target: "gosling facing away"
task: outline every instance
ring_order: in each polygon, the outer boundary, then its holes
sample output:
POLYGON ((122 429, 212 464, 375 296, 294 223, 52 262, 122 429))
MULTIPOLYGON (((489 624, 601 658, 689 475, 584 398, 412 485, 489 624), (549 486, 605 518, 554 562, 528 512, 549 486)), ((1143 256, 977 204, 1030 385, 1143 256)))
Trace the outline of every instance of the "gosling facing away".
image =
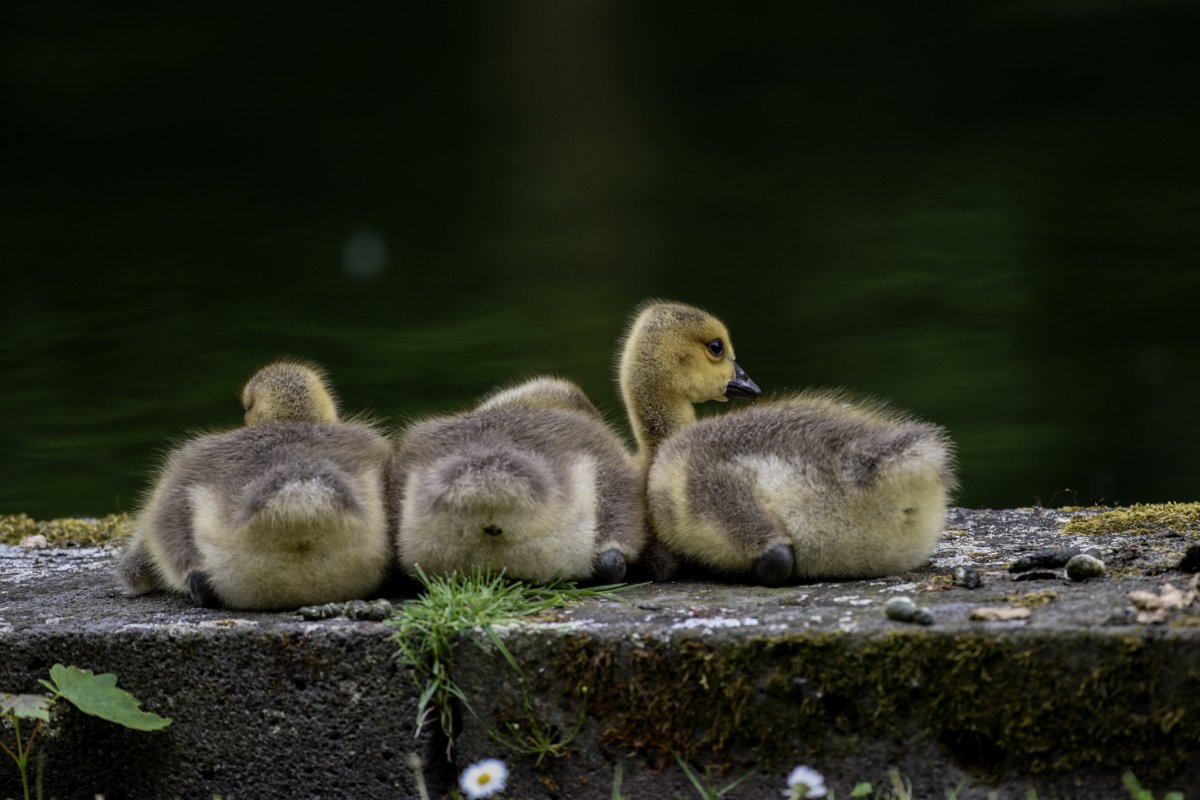
MULTIPOLYGON (((862 578, 903 572, 921 565, 931 553, 944 524, 947 496, 955 485, 951 444, 942 428, 908 418, 880 403, 854 400, 836 393, 806 391, 696 422, 693 403, 758 394, 757 388, 736 363, 727 328, 709 313, 683 304, 655 302, 639 308, 622 345, 618 379, 647 473, 647 501, 654 534, 665 551, 720 572, 752 576, 761 583, 775 586, 793 579, 862 578)), ((662 558, 656 577, 668 577, 675 565, 671 558, 662 558)))
POLYGON ((505 407, 545 408, 579 412, 603 421, 603 416, 593 402, 579 386, 567 380, 549 376, 540 376, 516 383, 510 386, 498 389, 483 398, 476 407, 477 410, 505 407))
POLYGON ((335 402, 324 376, 310 365, 283 361, 267 366, 253 376, 242 391, 247 427, 196 437, 170 453, 143 508, 136 517, 132 540, 118 563, 118 578, 129 596, 164 589, 190 595, 199 606, 256 610, 294 608, 301 605, 362 598, 379 589, 393 558, 385 499, 386 472, 393 456, 389 442, 369 424, 339 421, 335 402))
POLYGON ((470 412, 418 421, 407 429, 398 448, 393 493, 398 499, 400 522, 396 541, 402 568, 411 575, 419 568, 427 574, 441 574, 478 567, 504 571, 507 576, 525 580, 586 579, 614 582, 623 579, 627 564, 637 560, 645 540, 644 512, 639 475, 618 437, 606 426, 596 408, 579 388, 560 379, 538 378, 489 395, 470 412))

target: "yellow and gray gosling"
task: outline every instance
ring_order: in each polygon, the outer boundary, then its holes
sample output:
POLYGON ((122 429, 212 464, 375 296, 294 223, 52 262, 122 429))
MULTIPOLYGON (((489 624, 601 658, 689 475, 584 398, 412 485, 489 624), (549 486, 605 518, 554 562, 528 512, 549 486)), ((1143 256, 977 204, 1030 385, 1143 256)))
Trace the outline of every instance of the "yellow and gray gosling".
POLYGON ((296 422, 334 425, 339 423, 339 415, 335 395, 323 370, 315 364, 304 362, 278 361, 261 368, 247 381, 240 395, 245 414, 244 419, 247 426, 284 422, 296 422))
POLYGON ((400 521, 396 542, 402 569, 415 575, 418 566, 428 575, 482 568, 505 572, 509 577, 537 581, 592 579, 607 583, 623 580, 627 564, 637 560, 645 540, 644 513, 639 474, 619 438, 608 428, 594 405, 576 385, 555 378, 537 378, 490 394, 472 411, 420 421, 407 428, 398 447, 393 493, 398 499, 400 521))
POLYGON ((137 516, 133 536, 118 565, 118 578, 129 596, 164 589, 188 595, 200 606, 255 610, 295 608, 302 605, 362 598, 380 588, 393 557, 385 499, 386 475, 393 453, 388 441, 369 424, 339 420, 336 404, 324 376, 310 364, 280 361, 263 368, 249 380, 242 392, 247 427, 196 437, 170 453, 145 504, 137 516))
POLYGON ((540 376, 516 383, 510 386, 498 389, 483 398, 476 407, 477 411, 500 407, 512 407, 545 408, 579 412, 602 420, 603 416, 593 402, 579 386, 567 380, 550 376, 540 376))
POLYGON ((669 577, 677 555, 719 572, 750 575, 764 585, 779 585, 792 579, 861 578, 904 572, 923 564, 930 555, 944 524, 947 497, 955 485, 951 444, 942 428, 912 419, 876 402, 856 401, 838 393, 806 392, 774 399, 734 412, 697 421, 692 404, 760 393, 734 360, 734 351, 725 325, 705 311, 678 303, 652 302, 639 308, 620 349, 619 384, 647 472, 647 498, 652 529, 667 555, 657 560, 657 578, 669 577))

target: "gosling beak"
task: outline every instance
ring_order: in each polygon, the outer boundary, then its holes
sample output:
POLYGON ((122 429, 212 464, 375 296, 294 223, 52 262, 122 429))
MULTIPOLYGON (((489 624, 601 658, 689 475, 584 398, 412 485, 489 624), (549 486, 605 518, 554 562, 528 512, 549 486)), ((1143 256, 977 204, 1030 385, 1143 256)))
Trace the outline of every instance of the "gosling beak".
POLYGON ((754 398, 761 395, 762 391, 738 364, 734 362, 735 375, 732 381, 727 385, 725 395, 726 398, 736 397, 741 398, 754 398))

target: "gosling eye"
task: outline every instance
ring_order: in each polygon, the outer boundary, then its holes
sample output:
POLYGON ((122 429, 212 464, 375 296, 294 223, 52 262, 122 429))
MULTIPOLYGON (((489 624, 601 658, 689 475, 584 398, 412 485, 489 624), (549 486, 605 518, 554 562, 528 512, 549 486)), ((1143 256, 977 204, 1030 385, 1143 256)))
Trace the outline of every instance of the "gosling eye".
POLYGON ((715 357, 719 357, 723 356, 725 349, 722 340, 718 339, 715 339, 708 343, 707 348, 710 353, 715 357))

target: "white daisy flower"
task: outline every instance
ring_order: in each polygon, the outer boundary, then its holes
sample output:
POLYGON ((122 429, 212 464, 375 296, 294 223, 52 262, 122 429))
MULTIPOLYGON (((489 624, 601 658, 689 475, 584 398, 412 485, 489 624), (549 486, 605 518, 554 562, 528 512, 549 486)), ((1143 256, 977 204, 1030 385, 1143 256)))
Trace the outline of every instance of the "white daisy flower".
POLYGON ((787 782, 789 790, 783 793, 794 800, 800 800, 806 798, 821 798, 826 796, 827 792, 822 774, 806 765, 795 766, 789 775, 787 782))
POLYGON ((470 765, 460 776, 459 784, 463 792, 472 800, 488 797, 502 791, 505 787, 508 775, 507 767, 503 761, 496 759, 486 759, 470 765))

